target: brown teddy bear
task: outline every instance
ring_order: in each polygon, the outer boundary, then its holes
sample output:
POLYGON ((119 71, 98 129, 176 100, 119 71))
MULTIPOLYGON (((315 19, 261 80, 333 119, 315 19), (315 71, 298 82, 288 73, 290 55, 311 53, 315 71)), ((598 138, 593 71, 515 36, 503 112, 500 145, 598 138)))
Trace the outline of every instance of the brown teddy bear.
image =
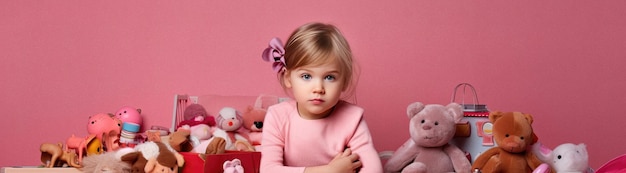
POLYGON ((453 138, 455 133, 456 123, 460 121, 463 116, 462 106, 456 103, 451 103, 446 106, 435 104, 425 105, 419 102, 408 105, 407 112, 410 121, 409 126, 410 138, 390 157, 385 165, 385 172, 406 172, 429 173, 457 172, 462 173, 469 173, 471 165, 463 151, 453 144, 448 143, 453 138))
POLYGON ((516 173, 530 173, 542 163, 530 150, 532 144, 534 144, 538 139, 534 133, 531 125, 533 121, 532 115, 519 112, 505 112, 495 111, 490 113, 489 119, 493 124, 493 134, 494 140, 497 146, 491 148, 478 156, 472 166, 472 170, 478 170, 483 173, 497 173, 501 172, 516 173))

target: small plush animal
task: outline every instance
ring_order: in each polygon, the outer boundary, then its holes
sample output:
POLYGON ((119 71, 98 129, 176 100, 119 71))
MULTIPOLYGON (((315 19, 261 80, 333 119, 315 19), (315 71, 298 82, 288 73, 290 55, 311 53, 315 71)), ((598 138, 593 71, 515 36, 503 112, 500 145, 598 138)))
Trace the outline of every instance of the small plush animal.
POLYGON ((455 103, 451 103, 446 106, 435 104, 425 105, 419 102, 408 105, 407 113, 410 120, 409 125, 410 138, 398 149, 397 149, 388 160, 384 168, 386 172, 405 172, 434 173, 455 172, 466 173, 470 173, 470 163, 463 151, 453 144, 448 143, 453 138, 455 133, 456 123, 461 120, 463 113, 461 105, 455 103))
POLYGON ((231 161, 225 161, 223 165, 223 167, 224 173, 244 173, 244 169, 241 164, 241 161, 238 159, 234 159, 231 161))
POLYGON ((534 132, 531 125, 533 121, 532 115, 520 112, 505 112, 495 111, 490 113, 489 119, 493 124, 493 136, 496 146, 489 149, 477 157, 472 166, 472 170, 477 170, 483 173, 497 173, 501 172, 516 173, 527 173, 532 171, 538 167, 542 162, 530 151, 531 147, 538 139, 534 132))
POLYGON ((250 141, 252 145, 261 145, 263 125, 266 113, 266 109, 251 107, 253 106, 250 106, 242 113, 244 128, 248 130, 248 134, 250 141))
MULTIPOLYGON (((588 154, 586 149, 586 145, 582 143, 577 145, 570 143, 565 143, 557 146, 553 151, 539 143, 535 143, 532 148, 533 153, 537 156, 537 158, 545 163, 557 173, 585 173, 589 170, 588 161, 588 154)), ((539 172, 536 168, 535 172, 540 173, 544 173, 540 171, 539 172)), ((546 170, 545 172, 550 170, 546 170)))
POLYGON ((214 136, 224 138, 226 141, 226 150, 239 150, 238 147, 245 146, 244 148, 250 148, 254 150, 249 143, 247 135, 239 131, 243 125, 243 118, 239 112, 235 109, 231 107, 224 107, 219 111, 219 115, 217 117, 217 128, 214 132, 214 136), (243 145, 237 145, 239 144, 245 144, 243 145))
POLYGON ((133 152, 128 152, 128 154, 121 156, 121 160, 128 162, 132 165, 131 168, 132 172, 145 173, 159 172, 172 173, 177 172, 179 167, 181 167, 184 163, 183 156, 172 148, 161 142, 154 142, 150 141, 138 145, 135 147, 133 152))

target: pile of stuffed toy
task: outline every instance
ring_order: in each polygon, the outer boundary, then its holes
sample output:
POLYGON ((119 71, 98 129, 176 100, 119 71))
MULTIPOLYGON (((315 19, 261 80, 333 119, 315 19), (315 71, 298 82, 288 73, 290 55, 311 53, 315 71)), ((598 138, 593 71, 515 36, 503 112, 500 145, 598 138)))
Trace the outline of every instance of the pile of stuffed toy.
POLYGON ((495 173, 501 172, 524 173, 570 172, 587 173, 593 172, 588 165, 588 154, 584 144, 577 144, 565 143, 551 150, 540 144, 532 128, 533 118, 530 114, 519 112, 506 112, 494 111, 489 114, 489 120, 493 125, 492 133, 496 145, 478 155, 474 161, 462 150, 457 146, 450 143, 456 131, 456 125, 463 117, 463 107, 455 102, 448 105, 426 104, 418 102, 408 105, 407 112, 410 121, 409 125, 410 138, 399 148, 393 153, 384 166, 386 172, 403 172, 430 173, 453 172, 468 173, 472 172, 495 173))
MULTIPOLYGON (((231 107, 224 107, 220 110, 218 115, 209 115, 203 106, 199 104, 190 104, 185 108, 183 121, 179 122, 175 131, 171 132, 165 128, 152 128, 140 133, 142 122, 141 110, 130 107, 123 107, 114 114, 102 113, 90 116, 87 125, 88 136, 82 137, 72 135, 63 143, 43 143, 40 148, 41 154, 41 160, 44 167, 62 167, 69 166, 78 168, 84 172, 128 172, 139 173, 164 172, 177 173, 181 167, 185 164, 185 160, 181 152, 189 152, 203 154, 221 154, 229 150, 244 151, 255 151, 260 147, 262 128, 266 110, 255 106, 250 106, 243 112, 238 111, 231 107)), ((243 172, 240 161, 235 159, 224 163, 224 172, 243 172)))

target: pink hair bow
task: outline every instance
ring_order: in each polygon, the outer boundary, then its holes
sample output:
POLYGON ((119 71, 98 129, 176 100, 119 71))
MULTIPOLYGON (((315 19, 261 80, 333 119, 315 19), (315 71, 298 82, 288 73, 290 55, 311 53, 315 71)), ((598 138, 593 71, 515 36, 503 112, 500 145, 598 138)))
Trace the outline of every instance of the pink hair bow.
POLYGON ((284 71, 286 65, 284 56, 285 52, 283 45, 280 39, 278 38, 273 38, 270 42, 268 48, 267 48, 263 51, 262 58, 265 61, 269 62, 273 62, 272 66, 274 71, 278 73, 284 71))

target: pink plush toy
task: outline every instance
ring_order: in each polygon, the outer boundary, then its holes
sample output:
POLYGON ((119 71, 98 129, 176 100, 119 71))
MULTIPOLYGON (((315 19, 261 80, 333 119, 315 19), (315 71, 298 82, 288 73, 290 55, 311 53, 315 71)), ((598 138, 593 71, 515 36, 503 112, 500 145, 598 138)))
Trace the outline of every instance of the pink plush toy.
POLYGON ((553 151, 539 143, 535 143, 532 148, 532 151, 537 157, 540 161, 545 162, 532 172, 535 173, 546 173, 550 172, 550 167, 557 173, 586 173, 590 170, 588 164, 588 154, 586 149, 586 145, 581 143, 577 145, 570 143, 565 143, 557 146, 553 151))
POLYGON ((446 106, 435 104, 425 105, 419 102, 408 105, 407 112, 410 121, 409 126, 410 138, 398 149, 393 154, 386 163, 385 168, 385 172, 408 172, 431 173, 457 172, 462 173, 469 173, 471 169, 471 165, 464 152, 456 146, 448 143, 454 136, 456 127, 456 123, 460 121, 463 115, 462 105, 451 103, 446 106))
POLYGON ((244 169, 241 164, 241 161, 238 159, 234 159, 231 161, 225 161, 223 165, 223 167, 224 173, 244 173, 244 169))
POLYGON ((267 111, 265 109, 259 108, 255 108, 251 106, 250 105, 242 115, 243 119, 244 128, 248 130, 248 134, 250 141, 252 145, 261 145, 262 135, 262 130, 265 117, 267 111))
POLYGON ((204 107, 202 105, 198 104, 191 104, 185 108, 185 110, 183 114, 184 120, 180 122, 177 126, 177 128, 179 128, 185 125, 186 125, 190 127, 197 125, 202 124, 204 124, 212 127, 217 125, 214 117, 208 114, 204 107))

